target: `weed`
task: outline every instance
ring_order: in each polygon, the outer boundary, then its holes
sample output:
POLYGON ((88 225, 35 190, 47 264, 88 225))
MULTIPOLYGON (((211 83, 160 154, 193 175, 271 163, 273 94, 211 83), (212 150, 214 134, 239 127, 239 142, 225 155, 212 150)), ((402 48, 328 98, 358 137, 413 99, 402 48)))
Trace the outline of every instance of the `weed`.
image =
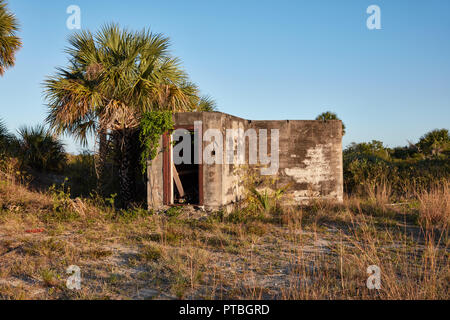
POLYGON ((74 202, 71 200, 70 187, 66 187, 66 183, 68 180, 67 177, 59 189, 54 185, 49 189, 48 193, 52 200, 52 211, 46 214, 45 217, 46 221, 53 220, 58 221, 58 222, 74 220, 78 218, 79 214, 74 211, 74 202))
POLYGON ((145 246, 145 247, 141 249, 141 251, 140 255, 141 259, 147 262, 154 262, 158 261, 161 257, 161 251, 158 247, 152 246, 145 246))
POLYGON ((175 218, 179 216, 182 212, 182 208, 177 206, 174 206, 165 211, 165 215, 169 217, 170 218, 175 218))
POLYGON ((59 281, 57 274, 52 270, 48 269, 42 269, 40 273, 45 286, 49 287, 53 287, 57 285, 59 281))

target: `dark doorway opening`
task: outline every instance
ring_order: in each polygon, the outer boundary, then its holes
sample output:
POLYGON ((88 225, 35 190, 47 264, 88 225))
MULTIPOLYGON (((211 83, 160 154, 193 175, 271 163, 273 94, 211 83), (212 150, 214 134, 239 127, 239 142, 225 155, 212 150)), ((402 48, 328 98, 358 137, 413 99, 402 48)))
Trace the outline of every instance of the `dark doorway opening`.
MULTIPOLYGON (((164 166, 163 170, 164 180, 164 204, 169 205, 203 205, 203 165, 194 162, 196 152, 201 157, 201 146, 196 148, 195 140, 194 138, 197 133, 193 127, 176 127, 173 129, 186 129, 185 135, 188 140, 190 135, 190 151, 191 161, 188 163, 183 163, 175 165, 173 157, 173 148, 184 141, 185 137, 181 136, 174 146, 172 143, 173 140, 169 134, 165 134, 163 138, 164 156, 164 166)), ((183 156, 183 152, 179 150, 181 158, 183 156)), ((201 138, 197 141, 202 141, 201 138)))
MULTIPOLYGON (((194 156, 196 151, 194 145, 194 131, 187 131, 186 135, 190 134, 191 147, 190 152, 191 158, 189 163, 183 163, 179 165, 173 165, 174 191, 174 204, 191 204, 198 205, 200 201, 199 169, 199 165, 194 163, 194 156)), ((178 142, 178 143, 182 143, 185 139, 189 139, 189 137, 182 136, 178 142)), ((180 157, 184 157, 183 150, 180 153, 180 157)))
MULTIPOLYGON (((194 139, 196 134, 193 127, 177 127, 174 129, 185 129, 185 133, 181 135, 175 145, 172 144, 173 139, 167 134, 164 135, 163 143, 164 145, 164 202, 167 205, 203 205, 203 165, 195 163, 196 154, 201 155, 201 146, 197 147, 194 139), (182 148, 177 148, 180 143, 180 147, 184 146, 187 150, 186 142, 190 140, 188 144, 190 153, 190 162, 187 158, 189 155, 184 156, 182 148), (175 164, 173 156, 175 147, 177 149, 177 153, 183 160, 181 164, 175 164)), ((203 141, 201 139, 197 141, 203 141)))

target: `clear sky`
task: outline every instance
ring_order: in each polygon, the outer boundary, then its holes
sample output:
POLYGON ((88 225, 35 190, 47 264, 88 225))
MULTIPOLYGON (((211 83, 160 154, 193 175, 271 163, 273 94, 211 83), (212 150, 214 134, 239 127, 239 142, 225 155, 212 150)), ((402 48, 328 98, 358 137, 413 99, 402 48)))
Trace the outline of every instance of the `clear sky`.
MULTIPOLYGON (((67 44, 67 36, 74 32, 66 27, 67 7, 72 4, 81 7, 81 28, 93 30, 108 22, 117 22, 132 29, 150 28, 171 37, 173 54, 181 58, 185 69, 204 92, 215 98, 221 111, 249 119, 314 119, 321 111, 333 110, 343 119, 347 127, 344 144, 378 139, 390 146, 406 145, 408 140, 415 141, 423 134, 433 128, 450 128, 450 0, 425 0, 329 0, 289 1, 243 0, 239 1, 191 0, 154 1, 146 0, 90 0, 9 0, 9 6, 16 14, 21 24, 21 35, 24 45, 17 57, 16 66, 0 79, 0 116, 13 131, 21 125, 42 123, 47 113, 42 93, 42 82, 46 76, 54 73, 56 66, 66 66, 67 58, 63 51, 67 44), (366 26, 367 6, 377 4, 381 10, 381 30, 369 30, 366 26)), ((80 147, 66 138, 69 151, 78 151, 80 147)))

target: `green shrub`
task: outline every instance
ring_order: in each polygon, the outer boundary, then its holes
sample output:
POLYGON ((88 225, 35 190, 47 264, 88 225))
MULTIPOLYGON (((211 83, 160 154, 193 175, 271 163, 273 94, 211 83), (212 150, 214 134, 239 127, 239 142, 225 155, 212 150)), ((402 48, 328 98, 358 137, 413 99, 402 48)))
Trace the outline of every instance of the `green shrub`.
POLYGON ((75 220, 79 218, 79 214, 74 210, 73 203, 71 199, 70 187, 66 187, 67 178, 64 183, 59 187, 53 186, 49 188, 48 194, 52 197, 52 210, 45 214, 44 219, 47 223, 53 220, 58 222, 75 220))
POLYGON ((78 197, 82 196, 87 197, 96 189, 97 185, 97 178, 95 168, 95 161, 94 156, 92 153, 85 151, 80 154, 76 155, 69 155, 67 164, 64 170, 64 174, 68 179, 68 185, 70 186, 73 196, 78 197))
POLYGON ((175 206, 174 206, 170 208, 164 213, 170 218, 175 218, 177 217, 183 212, 181 207, 175 206))
POLYGON ((439 157, 444 153, 450 150, 450 137, 448 129, 436 129, 429 132, 422 136, 419 141, 417 145, 418 149, 425 155, 428 157, 439 157))
MULTIPOLYGON (((150 216, 153 215, 153 211, 150 211, 143 207, 134 205, 136 206, 133 206, 129 209, 121 209, 120 211, 116 211, 115 215, 114 216, 115 218, 126 223, 131 222, 137 219, 150 216)), ((113 201, 112 205, 114 205, 114 199, 116 195, 112 195, 112 198, 108 198, 106 201, 108 202, 113 201)))
POLYGON ((450 157, 444 156, 430 158, 423 155, 413 146, 393 149, 385 148, 381 142, 377 141, 373 141, 370 143, 352 144, 344 150, 344 188, 347 193, 366 196, 368 187, 376 188, 378 186, 387 185, 390 189, 392 200, 396 200, 414 197, 415 191, 422 190, 428 190, 437 184, 440 184, 450 179, 450 157))

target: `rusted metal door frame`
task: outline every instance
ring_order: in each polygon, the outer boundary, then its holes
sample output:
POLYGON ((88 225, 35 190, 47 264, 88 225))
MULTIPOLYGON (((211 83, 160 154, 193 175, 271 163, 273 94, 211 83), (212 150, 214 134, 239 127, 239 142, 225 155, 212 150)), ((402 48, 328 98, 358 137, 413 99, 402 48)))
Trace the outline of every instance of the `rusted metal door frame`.
MULTIPOLYGON (((171 184, 172 186, 171 179, 172 151, 173 147, 171 144, 171 134, 165 133, 163 136, 163 197, 164 205, 172 206, 175 205, 171 203, 171 195, 172 191, 171 184)), ((199 168, 198 178, 199 194, 199 206, 204 206, 204 197, 203 174, 203 160, 202 163, 198 164, 199 168)), ((199 133, 195 131, 195 126, 175 126, 173 130, 180 129, 185 129, 189 131, 194 132, 194 135, 199 133)), ((198 137, 201 146, 198 150, 199 154, 199 159, 202 159, 203 141, 203 137, 198 137)))

